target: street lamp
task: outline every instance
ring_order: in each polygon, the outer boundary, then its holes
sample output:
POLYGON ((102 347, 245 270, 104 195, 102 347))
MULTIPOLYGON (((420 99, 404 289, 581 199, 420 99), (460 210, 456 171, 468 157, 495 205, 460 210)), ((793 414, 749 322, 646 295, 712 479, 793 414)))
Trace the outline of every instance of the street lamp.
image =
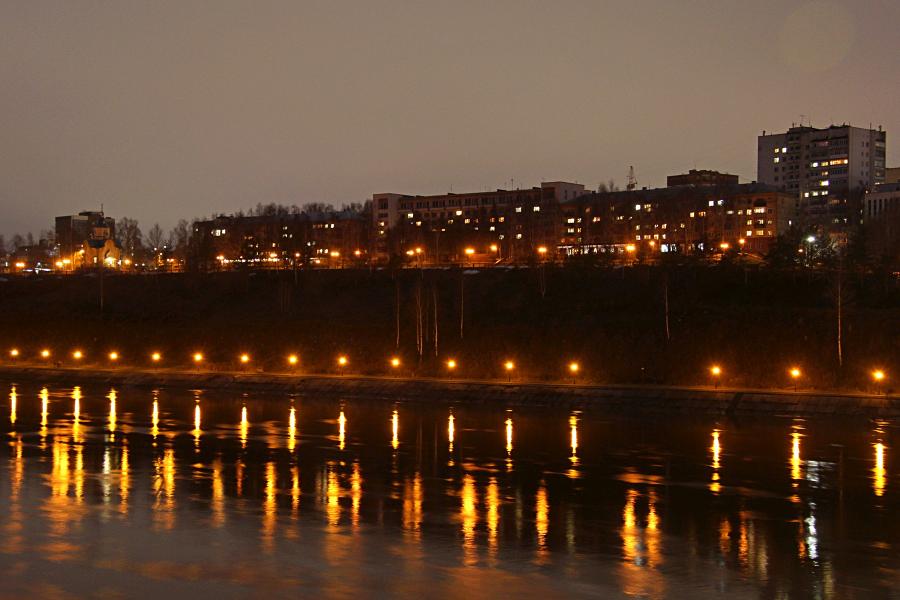
POLYGON ((160 362, 162 357, 160 352, 153 352, 151 355, 151 360, 155 363, 156 363, 160 362))
POLYGON ((710 369, 710 374, 712 375, 714 382, 714 386, 717 390, 719 383, 719 379, 722 373, 722 368, 718 365, 713 365, 710 369))
POLYGON ((115 362, 118 360, 119 356, 117 352, 113 351, 109 353, 108 357, 110 361, 115 362))
POLYGON ((292 354, 287 357, 287 361, 290 366, 295 366, 298 364, 299 360, 298 356, 296 354, 292 354))
POLYGON ((199 365, 204 359, 203 353, 197 352, 193 354, 193 360, 195 364, 199 365))
POLYGON ((401 360, 397 357, 392 357, 390 361, 390 365, 395 369, 400 367, 401 363, 401 360))
POLYGON ((504 364, 504 368, 507 373, 508 378, 508 382, 511 381, 511 376, 512 372, 515 368, 515 365, 513 361, 509 360, 507 360, 504 364))
POLYGON ((568 368, 569 372, 572 377, 572 381, 573 385, 576 382, 576 378, 580 370, 580 364, 574 361, 569 363, 568 368))
POLYGON ((794 382, 795 392, 797 389, 797 383, 799 379, 800 379, 802 375, 802 370, 798 367, 794 366, 789 370, 789 374, 791 378, 794 382))
POLYGON ((48 349, 44 349, 40 352, 40 356, 45 359, 49 358, 51 354, 49 350, 48 349))
POLYGON ((342 355, 340 355, 337 360, 338 365, 340 374, 343 374, 343 370, 346 365, 348 364, 348 360, 346 356, 342 355))
POLYGON ((449 371, 453 371, 457 368, 457 364, 456 360, 451 358, 451 359, 447 360, 446 365, 446 366, 449 371))
POLYGON ((19 350, 16 348, 12 348, 9 353, 11 358, 16 359, 19 355, 19 350))
POLYGON ((80 350, 75 350, 72 354, 73 358, 76 360, 81 360, 83 357, 83 352, 80 350))

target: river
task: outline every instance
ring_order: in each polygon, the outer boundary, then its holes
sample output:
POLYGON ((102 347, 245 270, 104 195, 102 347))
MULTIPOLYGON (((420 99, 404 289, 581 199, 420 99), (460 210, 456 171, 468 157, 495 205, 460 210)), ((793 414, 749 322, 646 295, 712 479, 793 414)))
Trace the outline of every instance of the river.
POLYGON ((196 390, 111 389, 72 382, 69 386, 0 383, 0 424, 6 443, 0 446, 0 597, 276 597, 357 598, 370 595, 431 597, 854 598, 890 597, 900 586, 900 521, 894 519, 900 483, 894 468, 896 425, 890 422, 817 419, 716 420, 710 417, 637 419, 592 412, 465 405, 347 401, 196 390))

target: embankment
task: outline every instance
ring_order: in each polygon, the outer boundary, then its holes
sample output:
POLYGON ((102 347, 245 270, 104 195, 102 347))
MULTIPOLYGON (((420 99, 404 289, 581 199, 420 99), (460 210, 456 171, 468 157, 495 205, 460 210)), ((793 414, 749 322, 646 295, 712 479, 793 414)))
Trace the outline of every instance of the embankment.
POLYGON ((473 381, 352 376, 294 375, 156 370, 14 367, 0 367, 0 377, 11 381, 44 384, 98 384, 126 387, 160 387, 288 394, 340 400, 373 400, 507 406, 552 407, 611 414, 646 415, 788 416, 804 417, 851 416, 873 418, 900 417, 900 397, 819 392, 695 388, 667 386, 599 386, 532 383, 523 384, 473 381))

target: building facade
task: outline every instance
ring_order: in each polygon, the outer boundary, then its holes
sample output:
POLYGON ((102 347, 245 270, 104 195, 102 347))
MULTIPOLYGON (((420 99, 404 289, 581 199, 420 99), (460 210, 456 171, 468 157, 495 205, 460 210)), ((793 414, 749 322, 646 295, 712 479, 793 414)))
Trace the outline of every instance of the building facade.
POLYGON ((84 211, 74 215, 59 216, 55 218, 55 236, 60 256, 71 260, 84 247, 84 243, 89 240, 96 241, 115 238, 115 219, 105 216, 102 211, 84 211))
POLYGON ((743 184, 727 186, 676 186, 664 188, 590 194, 564 205, 565 231, 560 243, 560 252, 567 256, 588 255, 621 255, 630 252, 650 257, 668 253, 687 254, 708 254, 733 249, 762 254, 770 250, 777 238, 796 226, 799 203, 795 196, 761 184, 743 184))
POLYGON ((863 194, 885 180, 886 132, 880 129, 867 129, 842 125, 822 129, 806 126, 796 126, 783 133, 764 134, 758 137, 757 179, 761 183, 771 185, 782 191, 797 195, 802 201, 803 217, 809 225, 819 227, 830 233, 839 234, 858 224, 862 216, 861 203, 863 194))
POLYGON ((876 185, 874 190, 866 194, 863 203, 863 223, 865 228, 866 244, 869 255, 877 259, 885 259, 892 264, 900 264, 900 182, 876 185))
POLYGON ((394 194, 374 194, 373 199, 372 222, 375 255, 382 260, 420 250, 418 260, 434 264, 460 262, 471 260, 501 262, 527 261, 541 249, 544 255, 555 251, 561 232, 561 204, 584 194, 584 186, 575 182, 544 182, 538 187, 511 190, 499 189, 487 192, 417 196, 394 194))
POLYGON ((363 214, 351 211, 328 212, 287 212, 260 216, 223 215, 193 224, 198 267, 209 270, 241 266, 271 268, 282 268, 286 266, 321 266, 340 267, 367 260, 369 249, 367 220, 363 214))
POLYGON ((735 185, 739 183, 739 179, 737 175, 722 173, 712 170, 698 170, 692 169, 687 173, 667 176, 667 187, 686 186, 724 186, 735 185))

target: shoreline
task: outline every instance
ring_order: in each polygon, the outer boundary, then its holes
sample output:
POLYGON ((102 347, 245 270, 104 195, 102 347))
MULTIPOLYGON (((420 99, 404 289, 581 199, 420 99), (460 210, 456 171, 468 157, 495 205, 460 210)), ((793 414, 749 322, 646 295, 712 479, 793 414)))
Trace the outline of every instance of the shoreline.
POLYGON ((364 376, 360 375, 339 375, 185 371, 179 370, 105 369, 0 365, 0 377, 15 381, 42 383, 70 383, 74 380, 100 384, 140 387, 223 390, 301 395, 350 400, 375 400, 399 402, 439 402, 478 405, 553 407, 628 415, 659 414, 738 416, 849 416, 879 418, 900 416, 900 397, 869 394, 811 390, 803 391, 643 385, 594 385, 364 376))

